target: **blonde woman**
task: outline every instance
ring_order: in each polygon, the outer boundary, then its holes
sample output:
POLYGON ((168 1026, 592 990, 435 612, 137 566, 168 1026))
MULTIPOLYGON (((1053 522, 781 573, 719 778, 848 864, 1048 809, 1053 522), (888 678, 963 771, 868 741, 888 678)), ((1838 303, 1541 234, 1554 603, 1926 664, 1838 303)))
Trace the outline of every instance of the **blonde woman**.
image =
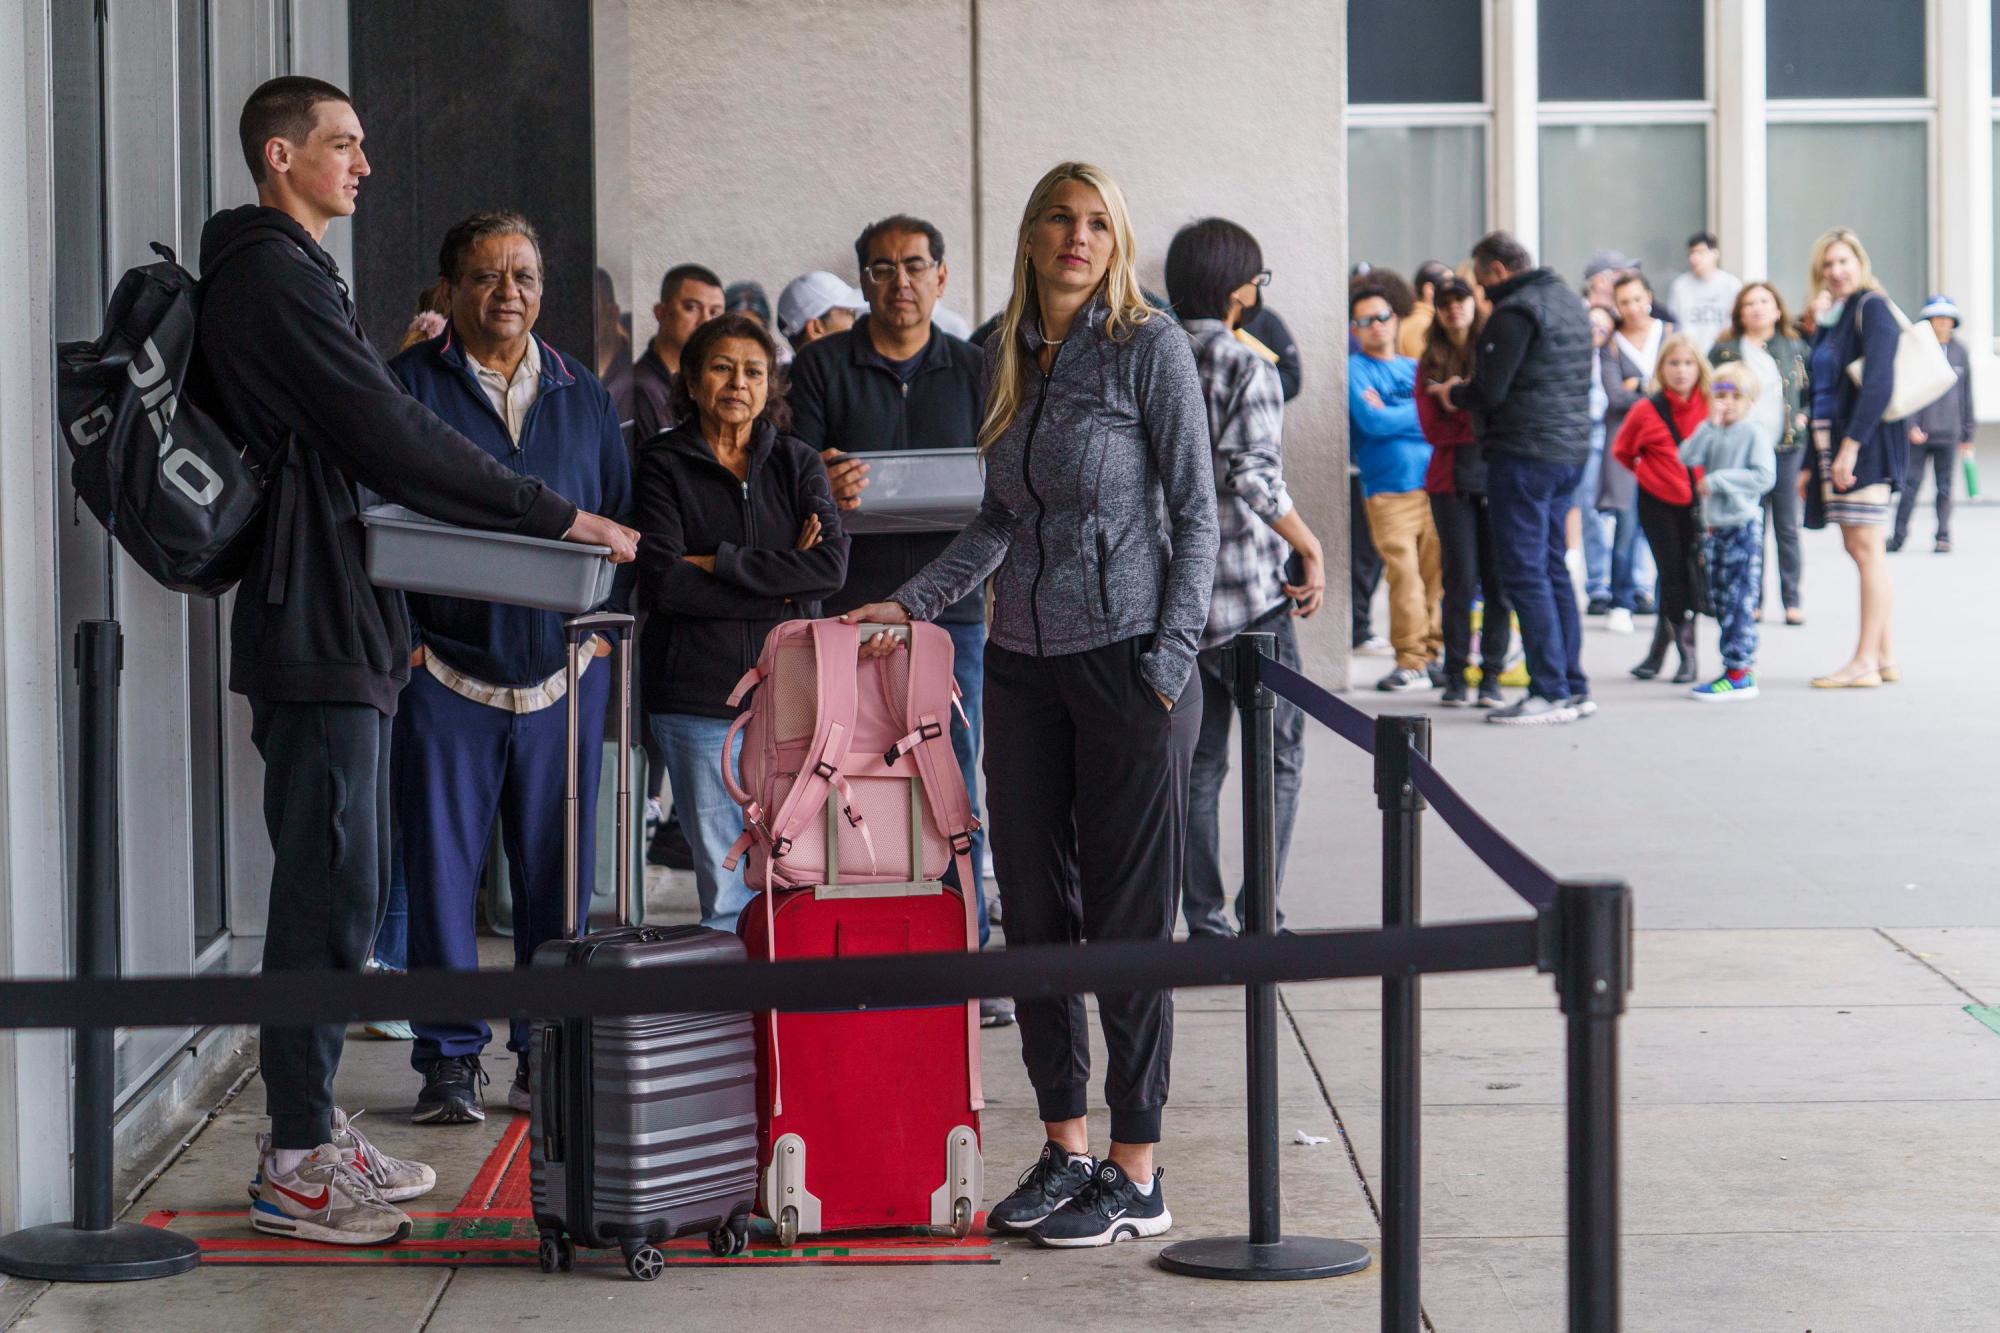
POLYGON ((1691 685, 1697 678, 1695 615, 1704 592, 1696 563, 1701 541, 1694 514, 1695 496, 1688 470, 1680 459, 1680 445, 1702 427, 1709 414, 1710 366, 1689 334, 1668 335, 1659 347, 1646 397, 1630 409, 1610 449, 1614 458, 1636 475, 1638 518, 1658 566, 1658 604, 1655 636, 1647 656, 1631 673, 1647 680, 1659 675, 1670 642, 1679 650, 1679 667, 1672 681, 1691 685))
POLYGON ((1810 365, 1813 447, 1807 451, 1796 483, 1807 508, 1807 527, 1836 523, 1860 576, 1859 634, 1853 656, 1835 672, 1810 681, 1816 689, 1870 688, 1901 679, 1892 648, 1891 615, 1893 594, 1886 558, 1886 533, 1907 459, 1907 435, 1900 425, 1882 420, 1893 385, 1893 364, 1900 330, 1890 304, 1873 275, 1865 248, 1852 230, 1837 227, 1818 238, 1810 258, 1808 307, 1813 326, 1810 365), (1857 358, 1863 361, 1859 384, 1846 370, 1857 358))
MULTIPOLYGON (((992 622, 986 652, 987 779, 995 861, 1010 945, 1169 938, 1181 883, 1191 764, 1203 701, 1194 668, 1214 580, 1218 530, 1207 412, 1190 338, 1142 297, 1133 230, 1120 189, 1100 168, 1072 162, 1057 165, 1036 185, 1018 228, 1010 302, 985 349, 989 391, 979 442, 986 458, 986 489, 978 517, 939 557, 885 601, 851 611, 845 619, 891 623, 931 617, 993 578, 992 622)), ((1168 1091, 1173 999, 1167 991, 1100 995, 1111 1144, 1101 1164, 1090 1156, 1086 1110, 1090 1063, 1086 1010, 1080 996, 1018 999, 1023 1054, 1048 1140, 1014 1192, 989 1210, 988 1224, 1058 1248, 1094 1246, 1163 1233, 1172 1223, 1152 1161, 1168 1091)), ((878 634, 863 652, 887 655, 897 645, 878 634)))

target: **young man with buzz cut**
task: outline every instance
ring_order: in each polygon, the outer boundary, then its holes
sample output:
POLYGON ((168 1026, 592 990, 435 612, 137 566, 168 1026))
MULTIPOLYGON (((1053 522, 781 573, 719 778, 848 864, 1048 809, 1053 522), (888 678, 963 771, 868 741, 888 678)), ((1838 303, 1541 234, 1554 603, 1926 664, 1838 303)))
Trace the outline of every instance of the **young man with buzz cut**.
MULTIPOLYGON (((360 511, 378 495, 447 523, 610 547, 613 561, 633 560, 639 535, 503 465, 408 396, 364 334, 343 278, 321 243, 332 220, 353 214, 368 167, 360 121, 346 93, 320 80, 288 76, 262 84, 245 103, 238 128, 259 203, 220 211, 205 224, 200 251, 204 286, 192 389, 257 453, 272 459, 264 534, 233 604, 229 687, 250 699, 253 741, 265 762, 264 810, 274 855, 263 969, 361 971, 384 910, 389 884, 389 755, 392 719, 410 670, 411 628, 402 593, 373 586, 362 567, 360 511)), ((259 1046, 271 1133, 261 1136, 249 1218, 258 1231, 335 1244, 378 1245, 407 1237, 412 1223, 397 1205, 435 1186, 431 1167, 381 1154, 334 1105, 333 1084, 346 1029, 336 1024, 263 1026, 259 1046)))

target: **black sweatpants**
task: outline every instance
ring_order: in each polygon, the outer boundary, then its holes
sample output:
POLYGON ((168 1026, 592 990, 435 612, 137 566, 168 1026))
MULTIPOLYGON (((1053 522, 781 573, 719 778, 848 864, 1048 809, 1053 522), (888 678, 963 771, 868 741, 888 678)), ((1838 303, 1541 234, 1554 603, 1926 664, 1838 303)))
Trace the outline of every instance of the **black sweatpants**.
POLYGON ((1692 506, 1672 504, 1659 499, 1642 489, 1637 496, 1641 526, 1658 568, 1657 614, 1669 625, 1679 625, 1695 617, 1697 567, 1694 555, 1701 538, 1695 527, 1692 506))
POLYGON ((1480 639, 1483 678, 1497 682, 1511 642, 1510 610, 1500 583, 1497 552, 1485 494, 1481 493, 1431 494, 1430 504, 1441 547, 1443 581, 1442 626, 1447 676, 1462 680, 1470 661, 1472 608, 1476 596, 1484 598, 1480 639))
MULTIPOLYGON (((1081 653, 1040 659, 988 644, 985 655, 985 772, 994 859, 1009 945, 1170 939, 1183 872, 1191 761, 1200 726, 1203 693, 1194 673, 1169 713, 1140 675, 1139 656, 1151 641, 1143 636, 1081 653)), ((1105 1088, 1113 1142, 1157 1143, 1168 1093, 1172 1036, 1172 992, 1098 994, 1100 1019, 1108 1055, 1105 1088)), ((1085 1116, 1090 1058, 1086 1009, 1081 996, 1017 999, 1023 1057, 1044 1122, 1085 1116)))
MULTIPOLYGON (((368 705, 283 703, 252 699, 253 740, 265 763, 264 810, 274 856, 263 970, 362 970, 387 904, 390 875, 390 717, 368 705)), ((345 1024, 262 1027, 260 1061, 275 1147, 310 1150, 330 1140, 334 1079, 344 1043, 345 1024)))

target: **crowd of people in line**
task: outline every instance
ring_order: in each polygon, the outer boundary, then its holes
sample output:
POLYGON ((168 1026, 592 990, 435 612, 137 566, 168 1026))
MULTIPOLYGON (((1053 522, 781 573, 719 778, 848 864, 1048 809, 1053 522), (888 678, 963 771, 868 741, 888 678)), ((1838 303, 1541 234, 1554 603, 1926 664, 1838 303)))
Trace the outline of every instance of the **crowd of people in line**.
POLYGON ((1575 293, 1504 232, 1482 238, 1466 264, 1423 263, 1412 284, 1393 271, 1358 263, 1350 277, 1349 421, 1351 466, 1353 647, 1396 659, 1376 687, 1392 693, 1440 688, 1442 705, 1490 708, 1488 722, 1532 726, 1575 721, 1598 709, 1582 669, 1575 578, 1583 583, 1584 613, 1618 635, 1634 633, 1636 616, 1655 619, 1650 647, 1631 674, 1653 680, 1677 654, 1672 680, 1709 703, 1755 699, 1766 549, 1775 542, 1779 610, 1785 625, 1803 624, 1801 527, 1837 526, 1860 574, 1860 629, 1851 659, 1810 683, 1817 688, 1870 688, 1901 679, 1890 628, 1891 590, 1885 554, 1903 549, 1926 472, 1936 478, 1936 553, 1949 553, 1954 475, 1974 436, 1971 379, 1955 304, 1935 295, 1920 309, 1956 377, 1949 391, 1905 420, 1887 419, 1900 324, 1857 235, 1836 227, 1815 242, 1803 315, 1796 321, 1777 285, 1724 272, 1716 236, 1704 231, 1688 238, 1688 270, 1672 279, 1663 304, 1639 262, 1610 249, 1591 255, 1575 293), (1519 623, 1530 691, 1510 706, 1501 695, 1514 623, 1519 623), (1721 672, 1704 679, 1696 655, 1696 617, 1707 614, 1720 623, 1721 672), (1371 601, 1387 580, 1389 639, 1373 634, 1371 601))
MULTIPOLYGON (((672 796, 693 870, 703 924, 730 930, 752 895, 727 853, 742 830, 720 772, 737 707, 729 700, 772 625, 801 616, 887 626, 921 618, 943 624, 966 722, 951 729, 975 813, 984 794, 998 890, 989 903, 975 839, 970 884, 981 946, 1228 935, 1243 924, 1221 875, 1218 806, 1232 709, 1223 645, 1247 629, 1299 663, 1295 622, 1325 600, 1325 551, 1285 483, 1284 407, 1300 383, 1298 351, 1263 297, 1272 280, 1256 238, 1237 222, 1209 217, 1182 227, 1166 253, 1164 297, 1142 288, 1133 221, 1120 187, 1102 169, 1065 162, 1035 184, 1012 242, 1011 283, 1001 312, 966 339, 941 322, 946 238, 922 218, 897 213, 866 225, 853 244, 859 286, 812 271, 783 288, 774 312, 756 284, 725 285, 711 267, 679 263, 663 277, 655 333, 636 358, 606 281, 594 291, 599 345, 588 359, 535 332, 548 283, 535 226, 510 212, 476 212, 445 234, 417 321, 392 361, 362 333, 325 226, 353 213, 369 165, 347 94, 301 76, 264 85, 239 124, 260 203, 217 213, 204 230, 198 372, 190 387, 275 459, 268 521, 232 617, 231 688, 249 695, 275 858, 264 967, 476 967, 475 896, 497 816, 509 867, 517 963, 565 931, 563 773, 576 758, 580 799, 594 806, 609 674, 596 643, 575 681, 583 742, 568 754, 568 652, 560 616, 372 585, 359 557, 358 511, 383 497, 450 523, 604 547, 619 568, 610 603, 643 616, 638 674, 650 766, 672 796), (976 449, 984 492, 956 534, 850 533, 884 450, 976 449)), ((1711 261, 1675 295, 1689 318, 1678 330, 1629 260, 1592 261, 1590 307, 1505 232, 1486 235, 1456 270, 1427 264, 1416 290, 1371 269, 1351 291, 1350 405, 1359 497, 1391 601, 1395 662, 1384 689, 1438 686, 1465 704, 1476 645, 1478 699, 1495 722, 1571 721, 1591 712, 1567 529, 1578 508, 1597 534, 1593 590, 1627 627, 1649 597, 1658 630, 1641 675, 1679 648, 1682 681, 1695 683, 1691 617, 1704 608, 1723 622, 1724 673, 1697 686, 1697 698, 1753 695, 1765 514, 1836 522, 1862 572, 1862 630, 1852 662, 1814 684, 1860 688, 1895 679, 1883 535, 1912 444, 1947 451, 1969 423, 1969 404, 1908 423, 1883 420, 1898 329, 1857 237, 1828 233, 1813 256, 1808 338, 1768 283, 1731 293, 1711 261), (1506 705, 1497 670, 1517 619, 1529 666, 1527 695, 1506 705)), ((1157 1234, 1171 1225, 1156 1167, 1174 1031, 1169 992, 1100 995, 1110 1145, 1092 1156, 1088 1014, 1079 996, 986 1003, 990 1025, 1017 1021, 1046 1142, 987 1224, 1063 1247, 1157 1234)), ((257 1229, 329 1243, 380 1244, 409 1234, 401 1203, 434 1188, 436 1174, 378 1149, 334 1104, 343 1026, 269 1024, 262 1030, 270 1133, 260 1139, 250 1221, 257 1229)), ((473 1020, 414 1025, 412 1063, 422 1078, 412 1119, 446 1125, 483 1119, 491 1033, 473 1020)), ((1276 868, 1282 878, 1303 769, 1303 714, 1279 704, 1276 868)), ((507 1047, 516 1056, 507 1102, 530 1101, 528 1035, 521 1024, 507 1047)), ((861 651, 897 651, 887 632, 868 635, 861 651)))

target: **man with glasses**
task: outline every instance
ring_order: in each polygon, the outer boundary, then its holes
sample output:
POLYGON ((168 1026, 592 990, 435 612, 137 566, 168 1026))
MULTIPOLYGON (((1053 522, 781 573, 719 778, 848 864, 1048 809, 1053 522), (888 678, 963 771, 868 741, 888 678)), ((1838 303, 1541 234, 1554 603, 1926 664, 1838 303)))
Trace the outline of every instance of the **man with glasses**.
MULTIPOLYGON (((850 329, 821 337, 800 351, 792 366, 789 394, 795 435, 823 452, 836 499, 845 512, 865 508, 869 467, 862 455, 889 450, 974 449, 983 409, 983 356, 979 349, 933 326, 933 313, 948 284, 944 239, 934 224, 900 213, 872 223, 856 238, 855 251, 868 311, 850 329)), ((951 533, 895 534, 868 533, 852 537, 845 589, 825 603, 825 614, 832 615, 888 598, 949 545, 951 533)), ((953 726, 954 746, 976 814, 979 808, 977 781, 985 633, 983 597, 975 592, 937 617, 954 639, 954 672, 970 727, 953 726)), ((1012 1005, 1003 999, 982 1001, 982 1019, 990 1025, 1012 1022, 1012 1005)), ((976 896, 981 946, 989 936, 989 915, 980 883, 960 888, 976 896)), ((984 835, 975 833, 970 857, 976 882, 983 876, 984 835)))
POLYGON ((1351 326, 1360 348, 1349 356, 1350 452, 1359 471, 1368 523, 1388 581, 1392 642, 1397 665, 1376 683, 1379 690, 1402 693, 1431 687, 1434 664, 1442 654, 1441 549, 1423 484, 1432 449, 1419 427, 1415 401, 1416 361, 1396 352, 1397 317, 1384 290, 1364 285, 1350 297, 1351 326))

